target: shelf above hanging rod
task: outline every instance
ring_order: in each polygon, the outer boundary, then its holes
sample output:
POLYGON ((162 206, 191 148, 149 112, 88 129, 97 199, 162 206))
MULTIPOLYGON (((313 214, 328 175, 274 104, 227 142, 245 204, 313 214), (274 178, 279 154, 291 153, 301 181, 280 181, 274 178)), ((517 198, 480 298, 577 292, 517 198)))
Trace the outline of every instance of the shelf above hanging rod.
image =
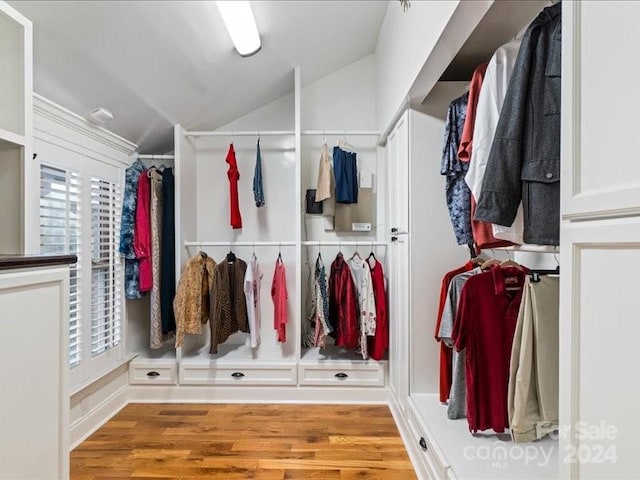
POLYGON ((291 130, 281 131, 260 131, 254 130, 256 131, 186 131, 185 136, 197 137, 208 136, 236 137, 245 136, 256 136, 260 137, 265 136, 290 136, 295 135, 295 131, 291 130))
POLYGON ((172 160, 176 157, 173 155, 165 155, 145 154, 141 154, 137 155, 137 159, 145 160, 149 159, 154 160, 172 160))
POLYGON ((362 247, 370 246, 387 247, 388 245, 386 242, 376 241, 373 242, 369 241, 308 241, 303 241, 301 245, 308 246, 364 246, 362 247))
POLYGON ((248 241, 204 241, 200 242, 194 241, 187 241, 183 244, 187 247, 212 247, 221 246, 225 247, 234 246, 247 246, 252 247, 273 246, 277 247, 282 246, 294 246, 298 243, 291 241, 285 241, 281 242, 273 241, 258 241, 254 242, 248 241))

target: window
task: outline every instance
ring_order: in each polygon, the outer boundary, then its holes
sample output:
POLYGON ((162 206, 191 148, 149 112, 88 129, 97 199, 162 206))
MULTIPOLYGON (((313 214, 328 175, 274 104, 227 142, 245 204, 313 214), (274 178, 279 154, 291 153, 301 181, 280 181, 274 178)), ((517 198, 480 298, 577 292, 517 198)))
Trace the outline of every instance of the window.
POLYGON ((82 357, 81 304, 80 300, 81 290, 81 207, 80 175, 75 172, 42 165, 40 179, 40 240, 41 252, 50 254, 71 253, 78 256, 78 262, 70 267, 69 358, 71 367, 78 365, 82 357))
POLYGON ((121 285, 121 264, 119 259, 116 255, 116 246, 119 239, 120 213, 120 193, 118 185, 98 178, 91 178, 91 207, 92 279, 91 302, 92 319, 91 324, 91 355, 95 356, 120 344, 121 326, 121 311, 120 307, 121 285))
POLYGON ((122 193, 123 168, 108 164, 92 157, 42 143, 39 154, 42 159, 40 171, 40 245, 42 253, 72 253, 77 255, 79 262, 70 268, 70 289, 69 336, 71 373, 69 377, 71 389, 89 383, 123 360, 125 351, 122 321, 124 314, 124 304, 121 296, 123 289, 123 265, 118 251, 122 193))

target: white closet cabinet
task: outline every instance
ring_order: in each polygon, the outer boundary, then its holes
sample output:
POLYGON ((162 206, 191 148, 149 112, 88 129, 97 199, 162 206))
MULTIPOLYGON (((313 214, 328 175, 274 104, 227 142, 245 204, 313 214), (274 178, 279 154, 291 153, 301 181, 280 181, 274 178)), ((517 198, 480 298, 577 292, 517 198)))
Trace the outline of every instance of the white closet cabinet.
POLYGON ((69 475, 69 449, 68 336, 69 271, 67 265, 29 267, 27 262, 27 268, 18 267, 0 272, 0 320, 4 341, 0 353, 0 361, 4 367, 0 376, 3 393, 0 397, 0 450, 2 454, 0 465, 0 479, 12 480, 25 479, 66 479, 69 475))
POLYGON ((28 188, 25 181, 31 177, 33 168, 32 155, 32 125, 33 99, 32 76, 32 23, 3 1, 0 1, 0 140, 0 202, 12 208, 4 208, 0 213, 0 223, 4 226, 0 231, 0 251, 7 254, 28 253, 38 252, 38 243, 27 245, 27 242, 38 238, 37 205, 28 201, 28 188))
POLYGON ((640 109, 640 105, 634 93, 638 69, 637 62, 628 62, 635 49, 637 32, 640 28, 640 5, 636 2, 563 2, 562 222, 561 227, 562 274, 561 279, 560 393, 561 423, 566 429, 560 437, 561 478, 640 478, 640 466, 637 460, 637 433, 640 426, 640 417, 635 413, 640 397, 640 384, 637 380, 637 338, 639 333, 638 272, 640 265, 640 169, 636 156, 631 152, 627 140, 635 139, 640 109), (606 101, 601 97, 606 87, 606 101))

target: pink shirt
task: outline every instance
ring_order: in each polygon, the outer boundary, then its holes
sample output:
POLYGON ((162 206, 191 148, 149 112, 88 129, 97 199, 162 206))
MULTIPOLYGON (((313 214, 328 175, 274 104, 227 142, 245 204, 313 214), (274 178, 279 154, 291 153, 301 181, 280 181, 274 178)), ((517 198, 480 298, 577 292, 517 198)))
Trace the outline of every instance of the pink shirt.
POLYGON ((145 169, 140 175, 138 181, 137 201, 136 210, 134 236, 134 240, 133 244, 136 257, 140 261, 139 266, 139 291, 144 292, 151 291, 153 284, 151 253, 151 232, 150 209, 150 179, 145 169))
POLYGON ((277 334, 277 340, 282 343, 286 342, 287 305, 288 293, 287 295, 285 266, 280 256, 276 261, 271 291, 272 298, 274 305, 274 328, 277 334))

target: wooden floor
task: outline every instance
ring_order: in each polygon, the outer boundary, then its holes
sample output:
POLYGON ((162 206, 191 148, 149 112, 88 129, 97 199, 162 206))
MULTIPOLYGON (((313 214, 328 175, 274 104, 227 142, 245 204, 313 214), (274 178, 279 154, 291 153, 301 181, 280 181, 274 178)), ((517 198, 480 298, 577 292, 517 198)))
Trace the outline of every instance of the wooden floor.
POLYGON ((416 477, 390 412, 386 406, 338 405, 277 405, 129 404, 71 453, 71 480, 100 480, 129 478, 259 480, 309 479, 322 480, 412 480, 416 477))

